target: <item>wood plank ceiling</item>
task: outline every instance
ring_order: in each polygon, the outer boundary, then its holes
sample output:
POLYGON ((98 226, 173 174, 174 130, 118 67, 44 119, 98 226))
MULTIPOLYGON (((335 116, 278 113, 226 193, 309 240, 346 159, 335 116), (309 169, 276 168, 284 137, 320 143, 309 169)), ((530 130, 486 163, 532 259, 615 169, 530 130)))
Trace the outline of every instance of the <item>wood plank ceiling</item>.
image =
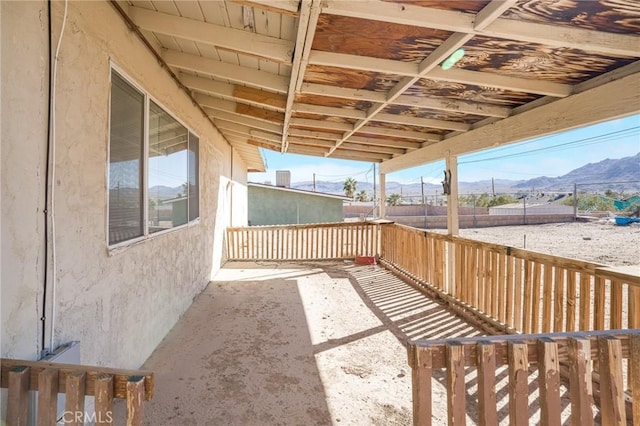
POLYGON ((442 157, 446 153, 460 154, 576 125, 640 111, 640 1, 608 0, 581 1, 569 0, 407 0, 385 1, 287 0, 183 1, 130 0, 122 9, 187 88, 231 144, 235 146, 253 170, 261 170, 262 161, 256 147, 286 152, 382 163, 381 170, 392 171, 442 157), (526 131, 502 131, 526 120, 566 114, 578 116, 565 124, 541 123, 526 131), (442 69, 442 62, 461 47, 466 55, 449 70, 442 69), (597 102, 612 103, 592 118, 588 116, 595 105, 582 105, 574 113, 572 105, 597 102), (626 86, 622 99, 603 98, 595 89, 614 93, 626 86))

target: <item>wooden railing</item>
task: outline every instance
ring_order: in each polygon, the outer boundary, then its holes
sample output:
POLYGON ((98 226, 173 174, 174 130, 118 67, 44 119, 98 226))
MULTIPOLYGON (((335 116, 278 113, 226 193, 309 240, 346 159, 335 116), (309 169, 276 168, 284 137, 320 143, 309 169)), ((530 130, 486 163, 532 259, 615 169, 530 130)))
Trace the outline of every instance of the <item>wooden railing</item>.
POLYGON ((153 373, 134 370, 127 370, 8 359, 1 359, 0 387, 8 389, 8 399, 6 425, 11 426, 19 426, 26 425, 29 417, 29 391, 37 391, 37 413, 31 413, 39 425, 56 425, 58 416, 57 407, 58 393, 65 393, 65 407, 61 417, 64 424, 83 425, 85 420, 97 424, 117 424, 114 414, 114 399, 122 399, 126 401, 126 426, 142 425, 143 417, 143 402, 153 397, 154 383, 153 373), (85 395, 95 396, 95 412, 86 412, 84 406, 85 395))
MULTIPOLYGON (((479 425, 494 425, 507 421, 512 425, 544 424, 566 424, 569 416, 572 425, 593 425, 597 415, 602 425, 627 425, 627 419, 638 425, 640 421, 640 403, 634 399, 631 410, 627 410, 628 400, 640 394, 640 334, 640 330, 617 330, 608 332, 570 333, 539 335, 519 335, 413 342, 408 347, 409 363, 412 369, 414 425, 431 426, 434 406, 432 398, 432 386, 444 385, 447 403, 446 417, 449 425, 465 424, 468 417, 479 425), (596 392, 592 387, 591 360, 597 360, 600 368, 599 385, 596 392), (562 407, 561 393, 570 397, 570 412, 562 407), (593 410, 594 395, 599 402, 599 409, 593 410), (568 382, 561 386, 561 377, 568 378, 568 382), (501 382, 498 390, 497 380, 501 382)), ((442 407, 445 401, 437 400, 438 407, 442 407)), ((443 424, 441 416, 436 424, 443 424)))
POLYGON ((235 227, 226 228, 227 260, 272 260, 276 261, 307 260, 353 259, 357 256, 373 256, 378 253, 379 231, 379 224, 367 222, 354 222, 344 223, 335 223, 298 225, 235 227))
POLYGON ((381 231, 381 261, 385 265, 399 270, 422 285, 436 291, 490 322, 503 332, 542 333, 634 328, 640 328, 640 276, 637 272, 627 271, 598 264, 430 232, 395 224, 384 224, 381 231))

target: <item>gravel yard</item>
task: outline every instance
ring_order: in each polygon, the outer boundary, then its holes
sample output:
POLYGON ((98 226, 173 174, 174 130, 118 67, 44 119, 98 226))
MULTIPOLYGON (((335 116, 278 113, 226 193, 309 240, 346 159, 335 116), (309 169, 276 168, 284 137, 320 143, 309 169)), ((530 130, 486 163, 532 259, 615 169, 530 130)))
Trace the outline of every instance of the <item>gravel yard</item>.
POLYGON ((637 224, 626 226, 617 226, 607 218, 595 221, 547 224, 543 225, 507 226, 486 228, 460 229, 460 236, 467 238, 561 256, 613 266, 634 265, 640 266, 640 228, 637 224))

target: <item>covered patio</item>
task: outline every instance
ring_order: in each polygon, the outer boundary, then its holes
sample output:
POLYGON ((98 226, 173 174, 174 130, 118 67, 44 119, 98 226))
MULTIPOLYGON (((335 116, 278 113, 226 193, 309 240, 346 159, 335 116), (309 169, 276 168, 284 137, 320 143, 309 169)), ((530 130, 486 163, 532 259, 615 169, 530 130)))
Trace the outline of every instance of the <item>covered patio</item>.
MULTIPOLYGON (((350 261, 319 262, 321 263, 231 262, 223 268, 145 364, 144 368, 155 372, 156 392, 153 400, 146 405, 148 425, 169 424, 287 425, 406 425, 412 422, 411 373, 407 363, 406 346, 409 339, 434 339, 471 337, 485 334, 446 309, 445 305, 428 297, 379 266, 359 266, 350 261)), ((436 418, 446 422, 446 409, 441 408, 436 418)), ((444 389, 440 383, 439 393, 444 395, 444 389)))

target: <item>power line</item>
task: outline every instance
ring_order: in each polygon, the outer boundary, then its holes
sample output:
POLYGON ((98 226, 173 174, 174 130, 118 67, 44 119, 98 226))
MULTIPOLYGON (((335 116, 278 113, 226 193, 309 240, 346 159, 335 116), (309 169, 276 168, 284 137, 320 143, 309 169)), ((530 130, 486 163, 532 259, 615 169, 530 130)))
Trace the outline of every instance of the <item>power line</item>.
POLYGON ((640 127, 639 125, 631 128, 596 136, 563 143, 555 145, 523 151, 516 153, 501 155, 484 159, 470 160, 460 162, 457 164, 467 164, 487 161, 491 161, 508 158, 512 158, 526 155, 531 153, 538 152, 547 151, 551 152, 563 150, 571 148, 607 142, 629 136, 635 133, 640 127))

